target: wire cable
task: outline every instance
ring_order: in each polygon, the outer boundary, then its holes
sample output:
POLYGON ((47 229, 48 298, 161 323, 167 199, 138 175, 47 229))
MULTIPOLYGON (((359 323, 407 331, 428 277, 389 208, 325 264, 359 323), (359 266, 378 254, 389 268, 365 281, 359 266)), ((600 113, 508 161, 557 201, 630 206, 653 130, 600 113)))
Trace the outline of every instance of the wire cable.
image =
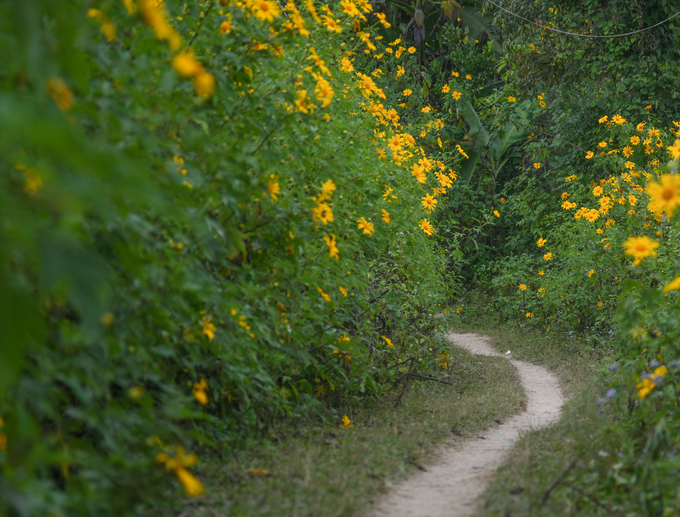
POLYGON ((507 9, 495 3, 491 0, 485 0, 505 12, 542 29, 547 30, 566 35, 585 38, 614 38, 630 36, 650 30, 663 24, 680 15, 680 11, 668 18, 652 26, 642 29, 626 33, 610 35, 593 35, 573 33, 552 28, 528 19, 510 11, 507 9))

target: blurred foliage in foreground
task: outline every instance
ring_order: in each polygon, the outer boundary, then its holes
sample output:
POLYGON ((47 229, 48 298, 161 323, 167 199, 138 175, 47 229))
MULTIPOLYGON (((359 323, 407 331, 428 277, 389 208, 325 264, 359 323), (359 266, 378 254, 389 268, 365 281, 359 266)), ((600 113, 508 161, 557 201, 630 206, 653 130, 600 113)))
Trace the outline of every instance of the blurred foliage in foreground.
POLYGON ((445 124, 433 110, 408 105, 409 123, 403 123, 396 109, 406 75, 414 77, 419 57, 397 41, 400 33, 364 3, 280 5, 272 1, 183 3, 154 0, 105 0, 95 5, 68 1, 30 0, 0 2, 0 167, 0 456, 0 513, 15 515, 127 515, 144 513, 144 504, 179 481, 190 497, 204 491, 195 467, 201 456, 261 438, 277 422, 316 415, 340 419, 338 411, 369 393, 380 393, 394 385, 404 358, 421 368, 436 364, 433 310, 444 297, 444 262, 435 252, 430 214, 458 177, 453 168, 462 155, 438 137, 445 124), (382 72, 365 75, 371 73, 375 59, 383 59, 382 72))

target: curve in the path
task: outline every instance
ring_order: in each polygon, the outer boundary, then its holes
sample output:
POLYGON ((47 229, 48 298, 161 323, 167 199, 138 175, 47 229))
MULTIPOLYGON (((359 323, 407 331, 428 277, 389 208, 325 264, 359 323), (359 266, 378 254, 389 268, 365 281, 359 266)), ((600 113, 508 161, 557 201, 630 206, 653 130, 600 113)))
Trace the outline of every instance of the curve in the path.
MULTIPOLYGON (((494 472, 504 461, 508 451, 522 434, 530 430, 546 426, 559 420, 563 398, 558 379, 545 368, 521 361, 509 359, 518 372, 527 397, 527 409, 496 427, 480 432, 477 438, 462 443, 455 447, 443 450, 436 463, 428 466, 426 472, 422 472, 394 486, 373 513, 373 517, 468 517, 474 514, 478 497, 482 494, 494 472)), ((474 354, 506 357, 494 350, 486 337, 474 334, 460 334, 450 333, 447 338, 455 345, 464 348, 474 354)))

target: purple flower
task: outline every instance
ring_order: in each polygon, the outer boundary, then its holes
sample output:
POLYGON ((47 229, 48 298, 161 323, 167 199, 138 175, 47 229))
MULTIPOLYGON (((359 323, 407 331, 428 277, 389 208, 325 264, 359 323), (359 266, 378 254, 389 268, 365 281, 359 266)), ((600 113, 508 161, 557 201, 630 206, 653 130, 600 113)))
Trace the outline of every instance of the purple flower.
POLYGON ((609 399, 613 398, 616 394, 617 393, 616 389, 612 388, 608 390, 606 395, 609 399))

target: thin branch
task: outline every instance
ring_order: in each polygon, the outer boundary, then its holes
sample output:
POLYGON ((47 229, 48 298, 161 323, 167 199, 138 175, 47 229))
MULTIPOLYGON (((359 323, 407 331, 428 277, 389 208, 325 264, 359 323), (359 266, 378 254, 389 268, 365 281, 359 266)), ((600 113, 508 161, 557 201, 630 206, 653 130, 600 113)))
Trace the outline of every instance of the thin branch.
POLYGON ((576 460, 573 460, 569 466, 562 473, 545 492, 542 498, 539 506, 541 507, 545 505, 549 498, 550 494, 559 484, 563 482, 566 476, 576 465, 576 460))
POLYGON ((453 386, 456 386, 453 383, 446 381, 433 377, 420 374, 413 372, 408 372, 407 375, 409 377, 413 376, 414 377, 424 380, 434 381, 437 382, 453 386))

